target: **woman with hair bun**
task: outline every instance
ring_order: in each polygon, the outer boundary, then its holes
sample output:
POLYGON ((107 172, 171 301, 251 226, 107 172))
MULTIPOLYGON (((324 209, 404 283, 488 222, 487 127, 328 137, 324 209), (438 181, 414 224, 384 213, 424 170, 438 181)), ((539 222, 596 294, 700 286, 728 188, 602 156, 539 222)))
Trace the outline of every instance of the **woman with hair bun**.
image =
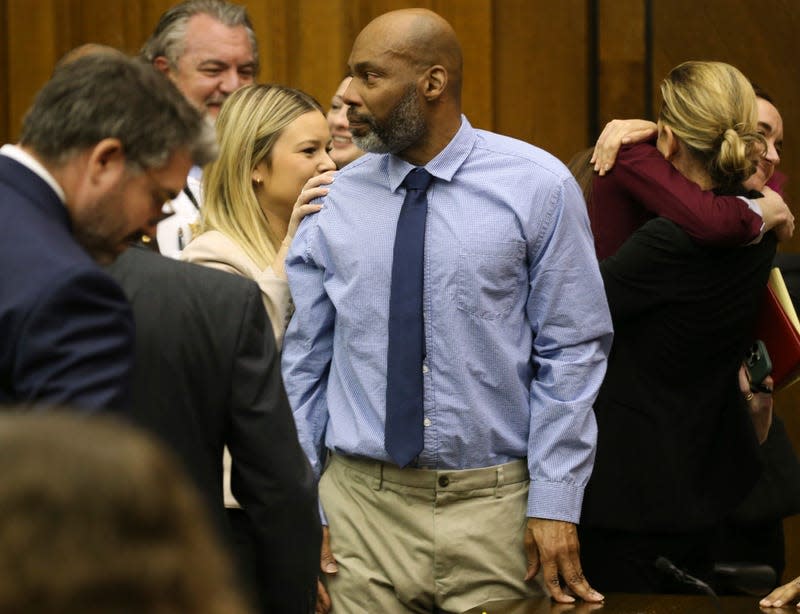
MULTIPOLYGON (((648 592, 691 592, 701 585, 683 581, 682 572, 709 581, 712 568, 711 542, 715 525, 747 493, 759 474, 758 441, 749 413, 748 400, 760 404, 762 396, 742 389, 738 376, 776 247, 774 232, 767 232, 759 242, 745 247, 710 247, 697 244, 684 230, 664 217, 648 220, 600 265, 616 332, 605 381, 595 404, 598 427, 598 443, 593 475, 585 494, 580 533, 583 569, 601 591, 648 592)), ((656 148, 682 178, 719 195, 749 195, 741 185, 751 175, 764 142, 757 129, 756 97, 747 79, 735 67, 719 62, 687 62, 673 69, 661 84, 662 105, 657 126, 656 148)), ((594 212, 613 211, 614 207, 645 208, 638 198, 658 199, 663 188, 657 184, 643 191, 632 173, 614 171, 594 179, 594 212)), ((602 224, 617 221, 609 215, 602 224)))

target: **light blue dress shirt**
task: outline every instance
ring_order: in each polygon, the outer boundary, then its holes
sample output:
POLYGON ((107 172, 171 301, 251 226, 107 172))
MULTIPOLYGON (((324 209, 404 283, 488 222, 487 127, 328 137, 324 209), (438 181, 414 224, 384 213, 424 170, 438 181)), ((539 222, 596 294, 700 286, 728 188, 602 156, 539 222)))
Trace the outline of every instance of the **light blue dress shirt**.
MULTIPOLYGON (((425 468, 454 469, 485 467, 527 457, 531 477, 528 516, 578 522, 584 489, 593 465, 597 429, 592 406, 604 374, 613 331, 582 194, 566 167, 550 155, 524 142, 474 129, 465 118, 451 143, 424 167, 435 177, 429 189, 424 264, 424 319, 427 356, 424 365, 424 447, 416 466, 425 468)), ((338 173, 321 210, 301 223, 287 258, 286 269, 296 310, 283 343, 283 372, 301 443, 319 476, 326 448, 345 454, 390 461, 384 447, 384 432, 389 294, 395 229, 405 193, 400 183, 413 166, 395 156, 367 154, 338 173)))

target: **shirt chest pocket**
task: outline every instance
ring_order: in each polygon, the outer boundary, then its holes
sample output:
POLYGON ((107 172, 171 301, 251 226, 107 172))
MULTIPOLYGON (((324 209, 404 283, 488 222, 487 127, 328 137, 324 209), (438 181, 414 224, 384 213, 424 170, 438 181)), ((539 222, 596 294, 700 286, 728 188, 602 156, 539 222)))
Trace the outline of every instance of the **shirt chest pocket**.
POLYGON ((521 241, 500 241, 489 245, 462 248, 458 265, 456 302, 458 309, 485 320, 497 320, 507 315, 518 302, 522 293, 527 289, 527 267, 525 255, 525 244, 521 241))

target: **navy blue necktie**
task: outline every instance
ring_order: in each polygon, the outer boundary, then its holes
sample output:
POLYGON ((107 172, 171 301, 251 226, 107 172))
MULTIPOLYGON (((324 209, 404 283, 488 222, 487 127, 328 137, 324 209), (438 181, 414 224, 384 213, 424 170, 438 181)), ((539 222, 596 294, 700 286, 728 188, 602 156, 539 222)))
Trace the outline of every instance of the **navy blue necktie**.
POLYGON ((425 356, 424 330, 422 314, 424 241, 427 206, 426 191, 433 177, 423 168, 419 167, 409 172, 403 182, 407 190, 398 221, 394 247, 389 311, 385 440, 385 449, 398 466, 405 467, 423 450, 423 360, 425 356))

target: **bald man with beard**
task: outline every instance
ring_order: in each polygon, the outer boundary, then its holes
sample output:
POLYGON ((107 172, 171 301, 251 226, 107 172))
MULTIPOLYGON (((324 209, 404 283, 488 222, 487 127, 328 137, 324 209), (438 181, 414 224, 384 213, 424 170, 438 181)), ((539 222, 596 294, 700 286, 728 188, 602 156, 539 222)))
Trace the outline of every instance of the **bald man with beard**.
POLYGON ((592 405, 603 377, 612 337, 611 323, 581 192, 567 169, 553 156, 529 144, 473 128, 461 111, 462 51, 453 29, 442 17, 425 9, 406 9, 378 16, 358 35, 348 61, 353 79, 343 94, 355 143, 369 153, 340 170, 320 212, 302 223, 287 259, 287 272, 296 309, 283 349, 283 374, 302 444, 318 476, 325 534, 321 562, 326 586, 321 586, 317 612, 407 612, 464 611, 491 600, 524 598, 542 592, 534 577, 540 570, 554 600, 572 602, 565 588, 589 602, 603 599, 582 576, 576 529, 585 485, 593 467, 596 431, 592 405))

